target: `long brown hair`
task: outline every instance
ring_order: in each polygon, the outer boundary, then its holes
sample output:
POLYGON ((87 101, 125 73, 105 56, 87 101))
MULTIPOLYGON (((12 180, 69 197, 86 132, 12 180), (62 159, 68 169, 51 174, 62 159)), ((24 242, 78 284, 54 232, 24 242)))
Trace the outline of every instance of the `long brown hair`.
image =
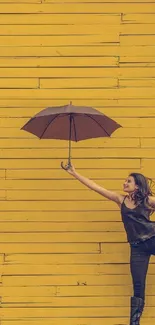
POLYGON ((150 214, 154 214, 153 213, 155 210, 155 208, 151 207, 149 204, 148 200, 148 196, 154 196, 155 194, 153 191, 153 187, 155 186, 155 183, 151 178, 147 177, 140 173, 130 173, 129 176, 132 176, 134 179, 135 183, 138 187, 138 188, 135 192, 131 194, 131 196, 134 201, 136 206, 142 204, 143 204, 146 209, 150 210, 150 214))

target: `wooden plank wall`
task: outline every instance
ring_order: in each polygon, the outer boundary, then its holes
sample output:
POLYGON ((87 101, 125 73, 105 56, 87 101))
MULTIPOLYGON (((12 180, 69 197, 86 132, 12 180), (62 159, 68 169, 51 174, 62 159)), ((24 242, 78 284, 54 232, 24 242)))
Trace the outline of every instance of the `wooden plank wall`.
MULTIPOLYGON (((40 140, 20 129, 33 115, 48 106, 65 105, 72 99, 73 104, 92 106, 114 119, 124 127, 114 133, 111 138, 93 139, 73 144, 72 160, 78 171, 108 189, 122 192, 122 183, 131 171, 141 172, 150 177, 155 178, 155 1, 137 0, 119 0, 92 2, 85 0, 65 0, 61 1, 43 0, 0 1, 0 189, 0 294, 1 298, 0 325, 112 325, 129 323, 129 303, 132 292, 132 284, 129 269, 129 250, 118 207, 112 202, 89 190, 61 169, 60 162, 68 157, 68 145, 66 141, 50 140, 40 140)), ((147 280, 146 305, 141 324, 150 325, 155 314, 155 259, 152 255, 147 280)))

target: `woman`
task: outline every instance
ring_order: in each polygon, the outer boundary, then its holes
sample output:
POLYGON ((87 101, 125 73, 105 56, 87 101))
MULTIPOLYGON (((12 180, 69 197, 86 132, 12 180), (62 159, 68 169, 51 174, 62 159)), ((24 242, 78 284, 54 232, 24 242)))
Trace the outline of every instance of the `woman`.
POLYGON ((155 256, 155 222, 151 221, 149 216, 154 212, 155 206, 155 197, 153 197, 151 189, 148 182, 149 179, 142 174, 138 173, 131 173, 124 182, 124 192, 128 193, 128 195, 122 195, 116 192, 108 190, 98 185, 94 182, 76 172, 74 166, 65 166, 61 165, 63 169, 89 188, 118 204, 121 211, 122 219, 127 236, 127 240, 130 246, 130 269, 132 277, 134 294, 130 300, 131 307, 130 310, 130 325, 139 325, 140 320, 145 304, 145 281, 151 254, 155 256))

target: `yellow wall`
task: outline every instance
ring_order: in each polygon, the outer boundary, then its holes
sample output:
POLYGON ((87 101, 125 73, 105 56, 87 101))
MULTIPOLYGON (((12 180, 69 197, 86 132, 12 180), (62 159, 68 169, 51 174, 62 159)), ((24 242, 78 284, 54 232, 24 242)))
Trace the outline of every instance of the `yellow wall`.
MULTIPOLYGON (((122 125, 110 138, 94 139, 72 144, 72 160, 78 171, 108 189, 122 191, 122 184, 129 172, 136 171, 143 172, 146 176, 155 177, 155 25, 155 1, 150 2, 135 0, 128 2, 120 0, 94 2, 70 0, 66 1, 38 0, 0 1, 0 185, 0 282, 0 294, 1 298, 0 325, 101 325, 128 324, 129 308, 129 298, 132 293, 131 279, 129 269, 129 248, 118 208, 115 203, 111 202, 89 190, 61 169, 60 161, 67 161, 68 145, 67 141, 49 140, 40 140, 20 129, 33 115, 48 106, 64 105, 72 100, 74 105, 82 105, 93 106, 122 125)), ((141 324, 152 324, 151 317, 155 317, 155 264, 152 256, 147 279, 146 306, 141 324)))

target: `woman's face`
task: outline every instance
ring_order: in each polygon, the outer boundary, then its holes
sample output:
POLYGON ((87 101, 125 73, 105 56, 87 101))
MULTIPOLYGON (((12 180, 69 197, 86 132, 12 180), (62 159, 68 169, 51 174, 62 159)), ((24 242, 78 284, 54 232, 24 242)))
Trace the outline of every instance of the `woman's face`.
POLYGON ((136 190, 138 189, 138 187, 135 183, 134 177, 132 176, 128 176, 125 180, 125 181, 123 185, 123 189, 125 192, 132 193, 136 190))

